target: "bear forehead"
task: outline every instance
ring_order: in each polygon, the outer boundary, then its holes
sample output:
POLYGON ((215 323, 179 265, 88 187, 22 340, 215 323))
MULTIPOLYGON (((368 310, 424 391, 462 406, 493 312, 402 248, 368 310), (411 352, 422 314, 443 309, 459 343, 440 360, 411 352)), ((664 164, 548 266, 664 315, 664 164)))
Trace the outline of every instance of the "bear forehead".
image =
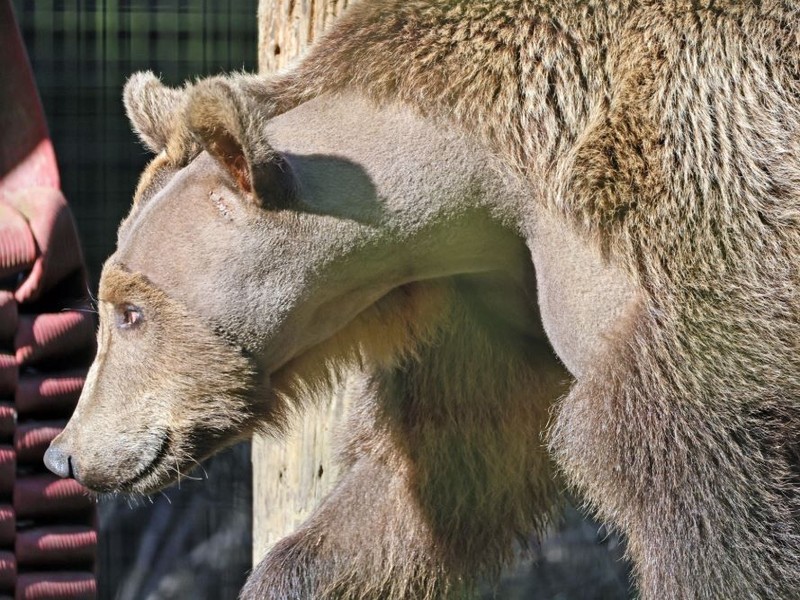
POLYGON ((122 263, 111 260, 104 267, 100 282, 98 297, 99 301, 114 304, 120 304, 128 302, 144 302, 163 305, 173 302, 164 291, 151 281, 144 273, 130 271, 127 266, 122 263))

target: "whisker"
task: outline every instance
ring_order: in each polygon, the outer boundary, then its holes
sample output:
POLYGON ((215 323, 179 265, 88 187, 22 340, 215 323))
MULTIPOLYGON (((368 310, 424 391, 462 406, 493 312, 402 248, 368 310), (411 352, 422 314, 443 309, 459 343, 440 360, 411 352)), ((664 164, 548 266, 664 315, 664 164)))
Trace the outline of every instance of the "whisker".
POLYGON ((204 478, 208 481, 209 477, 208 473, 203 465, 193 457, 189 456, 188 458, 196 464, 202 470, 204 474, 204 478))
POLYGON ((87 283, 86 290, 87 294, 89 299, 90 299, 92 306, 96 308, 98 304, 97 300, 93 294, 88 284, 87 283))
POLYGON ((175 457, 174 460, 175 461, 175 465, 174 470, 177 472, 178 476, 178 488, 180 491, 181 487, 181 474, 177 457, 175 457))
MULTIPOLYGON (((196 481, 200 481, 204 478, 199 477, 195 477, 190 475, 181 473, 179 469, 169 465, 169 469, 177 473, 178 475, 178 489, 180 489, 180 483, 181 479, 196 481)), ((177 458, 176 463, 177 465, 177 458)))
POLYGON ((97 315, 99 314, 97 310, 93 308, 63 308, 61 312, 79 312, 97 315))

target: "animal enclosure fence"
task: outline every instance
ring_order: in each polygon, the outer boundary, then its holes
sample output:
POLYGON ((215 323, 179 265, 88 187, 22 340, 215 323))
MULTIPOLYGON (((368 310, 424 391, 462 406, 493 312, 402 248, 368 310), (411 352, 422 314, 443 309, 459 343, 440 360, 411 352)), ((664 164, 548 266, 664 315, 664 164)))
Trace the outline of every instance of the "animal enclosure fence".
POLYGON ((94 323, 85 301, 86 275, 75 227, 59 187, 59 173, 26 55, 8 2, 1 0, 0 11, 0 594, 33 600, 42 599, 94 598, 96 591, 94 568, 96 541, 94 504, 76 480, 59 478, 45 470, 41 459, 50 441, 60 432, 74 407, 94 351, 94 323))
MULTIPOLYGON (((83 242, 91 289, 95 289, 102 261, 113 251, 117 226, 129 208, 139 173, 150 157, 139 144, 124 115, 121 97, 122 84, 133 71, 151 69, 173 86, 197 76, 235 70, 254 70, 257 49, 255 0, 217 2, 212 0, 94 0, 67 3, 59 0, 11 0, 29 54, 61 170, 62 189, 71 206, 83 242)), ((125 600, 148 598, 235 598, 250 566, 251 521, 249 446, 240 446, 205 465, 210 481, 184 481, 180 490, 170 490, 149 500, 106 498, 99 503, 97 570, 98 597, 125 600)))

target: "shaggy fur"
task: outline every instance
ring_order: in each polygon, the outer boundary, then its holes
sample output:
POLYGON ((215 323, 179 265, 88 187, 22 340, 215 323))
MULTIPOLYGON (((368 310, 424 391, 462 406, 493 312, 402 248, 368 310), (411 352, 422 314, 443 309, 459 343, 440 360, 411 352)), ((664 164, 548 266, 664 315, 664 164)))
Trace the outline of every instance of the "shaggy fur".
POLYGON ((440 316, 431 332, 391 365, 367 363, 369 374, 352 389, 358 399, 347 424, 347 442, 341 453, 346 475, 303 527, 272 550, 252 575, 242 595, 247 598, 413 598, 423 599, 472 597, 478 575, 493 576, 513 557, 513 542, 527 532, 542 532, 554 515, 557 488, 545 447, 533 432, 543 431, 551 400, 564 391, 568 379, 545 343, 522 336, 480 312, 457 282, 451 289, 439 290, 440 316))
MULTIPOLYGON (((480 260, 517 261, 513 248, 521 233, 536 257, 542 254, 536 232, 544 211, 622 273, 636 300, 621 307, 612 331, 597 343, 591 361, 574 355, 542 312, 549 339, 566 364, 582 364, 574 384, 555 409, 548 442, 560 468, 593 509, 625 534, 643 598, 795 598, 800 587, 800 273, 800 12, 790 2, 657 2, 363 1, 356 4, 295 68, 271 79, 240 75, 201 82, 177 94, 160 91, 152 75, 139 75, 126 89, 126 108, 146 143, 162 156, 140 185, 139 196, 162 196, 151 208, 140 200, 119 235, 137 268, 157 275, 177 303, 243 345, 242 355, 260 358, 276 386, 273 407, 300 404, 297 392, 326 383, 324 364, 363 362, 367 371, 344 453, 349 467, 335 491, 304 526, 270 553, 252 576, 243 596, 250 598, 436 598, 469 595, 475 576, 497 572, 515 533, 541 528, 552 513, 554 483, 538 441, 547 407, 559 392, 558 371, 538 337, 485 314, 452 275, 493 269, 480 260), (264 141, 270 118, 340 93, 364 94, 390 114, 401 104, 430 120, 431 167, 408 158, 426 147, 412 134, 384 139, 408 164, 380 182, 383 147, 341 148, 356 162, 381 165, 362 180, 342 162, 301 160, 299 195, 319 193, 316 176, 335 200, 293 204, 292 173, 256 184, 240 175, 285 160, 264 141), (186 188, 211 199, 238 233, 259 229, 252 244, 227 243, 228 226, 208 218, 209 204, 198 204, 196 227, 188 211, 164 200, 186 188), (484 161, 486 149, 523 182, 526 201, 517 203, 515 192, 475 184, 492 178, 463 157, 472 153, 484 161), (202 278, 185 279, 181 250, 201 237, 214 240, 202 278), (141 232, 158 217, 176 224, 173 247, 141 232), (392 194, 415 189, 416 176, 431 184, 412 208, 392 202, 392 194), (436 270, 422 258, 427 247, 462 260, 436 270), (301 312, 316 293, 342 293, 311 316, 301 312), (469 216, 441 200, 452 181, 469 216), (231 293, 215 306, 208 282, 225 282, 231 293), (267 251, 279 274, 246 260, 267 251), (336 185, 341 178, 356 208, 345 212, 336 185), (327 250, 344 253, 338 271, 328 269, 327 250), (398 224, 401 241, 372 235, 398 224), (462 131, 469 140, 441 137, 441 126, 462 131), (348 278, 366 282, 355 290, 342 288, 348 278), (508 237, 486 234, 498 222, 508 237), (171 257, 177 272, 158 271, 171 257), (203 148, 221 165, 210 169, 203 148), (466 179, 447 179, 462 169, 466 179)), ((305 152, 339 155, 329 136, 305 152)), ((283 407, 265 416, 280 424, 283 407)))
POLYGON ((592 372, 581 378, 560 407, 549 442, 567 475, 600 514, 627 534, 640 588, 646 598, 793 598, 800 587, 800 445, 800 305, 798 263, 800 252, 800 85, 800 13, 788 2, 485 2, 364 2, 355 6, 294 70, 272 80, 243 79, 241 83, 277 114, 322 93, 360 89, 379 101, 401 99, 426 114, 458 124, 487 142, 532 181, 532 201, 553 206, 636 278, 642 300, 618 328, 614 346, 592 372))

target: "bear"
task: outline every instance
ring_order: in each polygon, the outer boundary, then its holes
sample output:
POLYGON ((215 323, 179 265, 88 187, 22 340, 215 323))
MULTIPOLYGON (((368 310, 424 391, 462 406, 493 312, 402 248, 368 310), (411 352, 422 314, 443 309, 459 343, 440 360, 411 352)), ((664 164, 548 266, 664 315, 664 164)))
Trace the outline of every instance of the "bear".
POLYGON ((357 400, 341 438, 342 478, 304 525, 269 551, 243 589, 242 598, 471 598, 480 579, 492 579, 513 557, 515 541, 557 519, 562 477, 600 518, 623 534, 642 598, 796 598, 800 587, 800 157, 800 9, 791 2, 706 0, 517 1, 365 0, 354 5, 295 67, 270 78, 235 73, 167 89, 151 73, 133 75, 123 96, 133 127, 156 157, 143 174, 100 281, 98 352, 74 416, 44 457, 50 469, 99 491, 147 492, 159 489, 220 448, 260 430, 280 434, 294 413, 330 389, 346 368, 358 368, 357 400))

